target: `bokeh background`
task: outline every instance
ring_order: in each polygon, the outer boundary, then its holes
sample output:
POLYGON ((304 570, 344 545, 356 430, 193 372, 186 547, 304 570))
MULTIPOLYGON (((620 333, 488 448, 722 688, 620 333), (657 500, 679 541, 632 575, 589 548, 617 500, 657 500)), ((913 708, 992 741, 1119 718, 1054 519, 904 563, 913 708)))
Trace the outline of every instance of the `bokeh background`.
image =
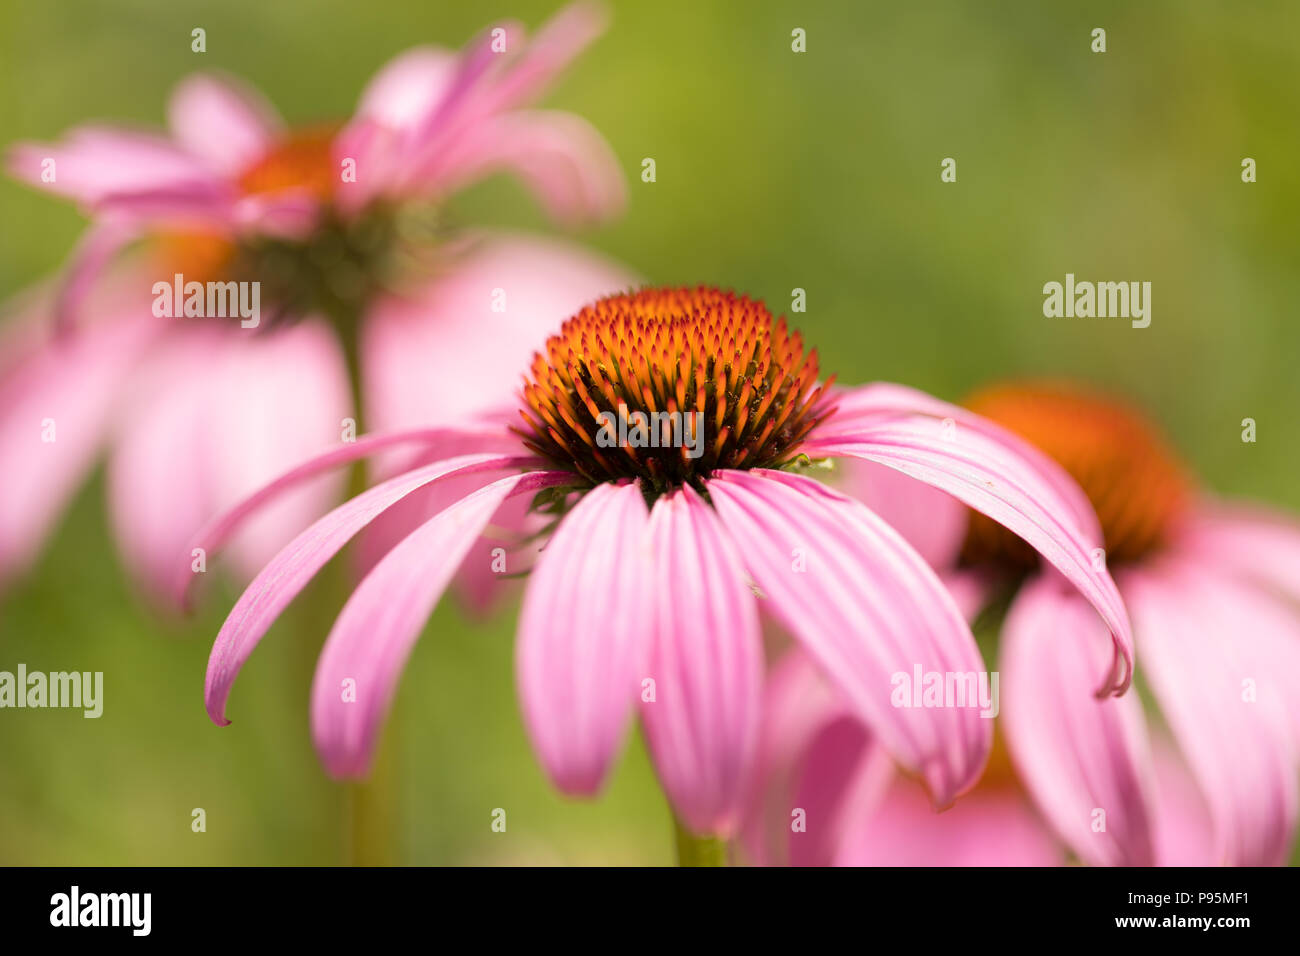
MULTIPOLYGON (((787 313, 795 286, 808 291, 800 325, 843 381, 900 380, 954 400, 991 377, 1075 376, 1129 395, 1157 417, 1210 488, 1300 509, 1300 242, 1300 3, 1279 2, 897 3, 613 2, 612 27, 546 100, 587 116, 608 138, 627 171, 631 202, 623 220, 582 237, 659 282, 705 282, 747 290, 787 313), (1071 271, 1079 278, 1152 282, 1152 326, 1138 331, 1121 319, 1045 319, 1041 287, 1071 271), (940 183, 942 158, 957 159, 958 182, 940 183), (1090 52, 1090 30, 1107 29, 1108 52, 1090 52), (1258 183, 1241 182, 1241 160, 1258 161, 1258 183), (642 158, 656 159, 657 183, 640 182, 642 158), (791 52, 792 28, 807 30, 807 53, 791 52), (1241 442, 1244 417, 1258 421, 1258 442, 1241 442)), ((99 721, 68 711, 0 711, 0 864, 233 864, 340 863, 369 857, 409 863, 670 863, 672 822, 635 738, 602 801, 576 804, 551 793, 527 748, 512 691, 512 607, 483 623, 444 602, 404 674, 375 786, 359 790, 329 783, 310 748, 306 707, 314 657, 345 594, 340 571, 325 575, 275 627, 239 681, 226 730, 210 725, 202 709, 203 672, 212 639, 235 591, 214 592, 194 620, 159 623, 113 563, 98 477, 79 497, 35 571, 0 599, 0 668, 104 670, 106 705, 99 721), (387 832, 357 832, 352 821, 388 804, 387 832), (207 810, 207 832, 190 831, 193 807, 207 810), (507 809, 507 833, 489 829, 496 807, 507 809)), ((393 54, 421 41, 457 46, 495 19, 514 16, 535 27, 559 6, 556 1, 266 0, 8 0, 0 6, 0 139, 48 139, 89 118, 160 124, 169 88, 188 71, 210 67, 242 74, 263 89, 292 123, 346 117, 366 79, 393 54), (190 52, 192 27, 207 29, 207 53, 190 52)), ((0 300, 55 270, 83 225, 71 207, 6 180, 0 183, 0 300)), ((456 198, 452 213, 467 222, 548 229, 536 206, 515 184, 497 179, 456 198)))

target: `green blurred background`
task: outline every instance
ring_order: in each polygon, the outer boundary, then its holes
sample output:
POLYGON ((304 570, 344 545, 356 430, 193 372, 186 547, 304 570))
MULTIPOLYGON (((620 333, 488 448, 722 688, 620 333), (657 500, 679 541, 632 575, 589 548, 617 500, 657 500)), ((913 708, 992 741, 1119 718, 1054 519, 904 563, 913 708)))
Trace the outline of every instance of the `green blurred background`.
MULTIPOLYGON (((792 288, 807 289, 808 312, 796 319, 842 381, 898 380, 953 399, 992 377, 1070 375, 1108 386, 1148 407, 1213 489, 1300 508, 1300 323, 1300 164, 1300 4, 1239 2, 791 3, 614 2, 612 27, 545 100, 588 117, 608 138, 627 171, 631 202, 623 220, 583 238, 658 281, 720 284, 751 292, 788 312, 792 288), (1118 319, 1044 319, 1041 286, 1069 272, 1081 279, 1152 281, 1153 324, 1141 331, 1118 319), (957 158, 958 182, 940 183, 942 158, 957 158), (1090 52, 1090 30, 1107 29, 1108 52, 1090 52), (640 182, 641 158, 657 160, 657 183, 640 182), (1241 183, 1244 156, 1258 161, 1258 183, 1241 183), (1244 417, 1258 421, 1258 443, 1240 441, 1244 417), (807 30, 807 53, 791 52, 792 28, 807 30)), ((306 706, 314 656, 345 594, 340 574, 325 575, 274 629, 241 678, 227 730, 211 726, 202 709, 203 672, 212 639, 236 592, 213 594, 196 620, 158 624, 115 566, 98 477, 79 497, 36 570, 0 601, 0 668, 104 670, 105 716, 90 721, 71 711, 0 712, 0 863, 249 864, 346 862, 356 858, 352 812, 392 793, 391 834, 363 838, 372 849, 391 838, 399 863, 670 863, 672 822, 636 739, 600 802, 572 803, 551 793, 525 742, 512 690, 512 606, 485 624, 444 603, 412 656, 385 739, 379 786, 359 793, 328 782, 310 749, 306 706), (207 832, 191 833, 191 808, 207 810, 207 832), (507 833, 490 831, 496 807, 507 810, 507 833)), ((160 124, 169 88, 189 70, 213 67, 242 74, 262 88, 292 123, 347 116, 367 78, 393 54, 422 41, 457 47, 491 21, 510 16, 536 27, 558 3, 301 0, 172 3, 161 0, 9 0, 0 7, 0 139, 48 139, 89 118, 160 124), (207 54, 189 52, 192 27, 207 29, 207 54)), ((57 267, 83 224, 71 207, 8 181, 0 182, 0 300, 57 267)), ((548 229, 534 203, 515 184, 497 179, 456 198, 454 212, 465 221, 548 229)))

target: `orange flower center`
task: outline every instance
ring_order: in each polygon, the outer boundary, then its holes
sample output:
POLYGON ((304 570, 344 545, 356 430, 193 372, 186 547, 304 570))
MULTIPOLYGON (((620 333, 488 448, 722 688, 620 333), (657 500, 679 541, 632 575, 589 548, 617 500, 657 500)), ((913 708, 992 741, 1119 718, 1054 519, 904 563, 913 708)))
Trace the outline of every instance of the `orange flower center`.
MULTIPOLYGON (((1137 561, 1164 545, 1186 508, 1191 488, 1186 472, 1156 430, 1132 409, 1100 396, 1071 386, 1048 384, 1012 384, 990 387, 969 397, 966 406, 1021 436, 1055 459, 1081 485, 1101 523, 1108 564, 1137 561)), ((1037 563, 1032 548, 984 515, 972 514, 964 554, 971 561, 997 560, 1024 568, 1037 563)))
POLYGON ((248 196, 292 190, 304 190, 322 202, 327 202, 333 197, 335 186, 339 179, 339 169, 335 166, 331 150, 333 141, 338 131, 338 125, 322 125, 293 131, 243 171, 238 178, 238 186, 248 196))
POLYGON ((271 315, 267 327, 315 313, 330 317, 350 342, 357 317, 377 290, 393 288, 409 273, 427 266, 441 236, 438 212, 432 204, 411 202, 398 206, 376 200, 356 215, 343 215, 333 203, 341 172, 331 153, 338 125, 308 127, 289 133, 241 172, 235 183, 245 197, 292 191, 308 195, 319 203, 319 214, 308 236, 286 237, 252 232, 236 236, 194 231, 161 232, 152 237, 151 250, 164 277, 180 273, 186 282, 243 281, 260 283, 261 302, 271 315))
POLYGON ((709 288, 654 288, 602 298, 569 319, 534 359, 524 390, 525 443, 540 455, 579 473, 592 482, 640 477, 656 492, 706 477, 715 468, 779 467, 794 457, 798 445, 825 412, 825 386, 817 387, 818 365, 815 350, 805 353, 802 337, 775 318, 761 301, 709 288))

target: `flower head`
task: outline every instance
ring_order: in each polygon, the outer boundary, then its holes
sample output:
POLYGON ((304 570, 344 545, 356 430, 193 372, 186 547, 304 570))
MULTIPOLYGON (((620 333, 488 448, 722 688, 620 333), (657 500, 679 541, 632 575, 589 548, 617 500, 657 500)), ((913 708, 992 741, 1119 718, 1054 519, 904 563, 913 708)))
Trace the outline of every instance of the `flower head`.
MULTIPOLYGON (((380 69, 347 122, 289 128, 257 92, 231 78, 198 73, 181 81, 169 102, 167 134, 98 125, 77 127, 56 143, 22 143, 7 152, 8 169, 20 179, 76 202, 91 221, 52 293, 30 297, 0 378, 0 465, 13 492, 0 499, 0 581, 28 566, 67 500, 108 445, 110 506, 121 550, 136 580, 158 598, 195 528, 303 458, 347 440, 359 420, 379 429, 434 424, 502 402, 520 366, 556 324, 583 301, 633 281, 627 269, 564 243, 449 229, 442 208, 454 191, 495 171, 517 174, 556 218, 568 222, 614 215, 622 205, 622 175, 608 146, 587 122, 571 114, 527 108, 559 72, 602 30, 602 9, 583 2, 567 8, 530 38, 512 21, 486 31, 461 52, 420 46, 380 69), (46 419, 58 428, 58 442, 41 440, 46 419)), ((244 528, 232 546, 239 569, 250 574, 335 499, 341 483, 328 476, 301 488, 244 528)))
POLYGON ((19 179, 77 201, 92 218, 91 228, 71 261, 57 316, 66 325, 120 248, 144 237, 162 247, 164 264, 194 265, 195 259, 165 254, 207 246, 202 262, 214 272, 189 278, 266 281, 276 316, 298 318, 322 311, 334 317, 352 314, 404 277, 401 262, 441 238, 437 204, 451 193, 485 174, 504 170, 521 176, 557 218, 570 221, 610 215, 620 209, 624 190, 616 162, 600 136, 576 115, 521 109, 603 28, 601 8, 579 3, 565 10, 529 43, 516 23, 485 32, 461 54, 422 46, 390 63, 371 83, 351 121, 293 129, 254 91, 232 79, 199 73, 181 82, 169 106, 170 137, 98 126, 75 129, 59 144, 22 143, 10 151, 8 167, 19 179))
POLYGON ((824 386, 815 388, 819 369, 815 351, 805 355, 802 338, 774 318, 762 302, 702 287, 651 289, 601 299, 571 318, 534 359, 524 394, 525 445, 542 457, 578 472, 594 484, 622 478, 640 479, 657 492, 703 481, 718 469, 779 467, 789 463, 805 436, 830 409, 824 386), (597 439, 615 419, 634 420, 646 430, 645 444, 601 445, 597 439), (686 431, 674 442, 673 423, 686 431))
POLYGON ((912 547, 868 507, 799 472, 806 460, 850 456, 877 460, 946 490, 1030 540, 1094 605, 1113 638, 1087 650, 1105 659, 1087 673, 1107 694, 1124 690, 1130 656, 1127 620, 1109 575, 1088 561, 1096 541, 1081 494, 1060 469, 1004 431, 970 413, 898 386, 866 386, 829 396, 817 386, 814 355, 757 301, 713 290, 662 289, 606 298, 580 311, 534 361, 523 395, 524 429, 467 419, 462 428, 376 435, 299 467, 231 512, 198 539, 210 551, 249 513, 285 489, 345 460, 406 443, 421 449, 420 465, 363 493, 304 532, 262 570, 230 614, 212 650, 207 679, 207 711, 220 724, 235 675, 273 620, 313 574, 369 522, 418 489, 463 479, 474 489, 414 523, 352 593, 324 646, 313 687, 312 732, 326 767, 338 776, 364 775, 403 662, 456 567, 489 560, 475 541, 509 498, 524 494, 554 520, 527 584, 518 627, 517 676, 522 709, 535 750, 552 780, 566 793, 594 794, 606 778, 635 708, 661 780, 678 816, 696 833, 735 833, 753 768, 760 723, 764 656, 759 615, 765 613, 796 639, 895 758, 921 777, 942 806, 975 782, 989 753, 991 727, 973 710, 901 710, 890 706, 891 674, 916 664, 941 671, 977 671, 979 651, 948 590, 912 547), (695 426, 665 427, 669 447, 651 448, 628 436, 627 447, 601 447, 602 416, 621 405, 646 413, 688 411, 702 415, 695 426), (700 457, 682 453, 698 436, 700 457))

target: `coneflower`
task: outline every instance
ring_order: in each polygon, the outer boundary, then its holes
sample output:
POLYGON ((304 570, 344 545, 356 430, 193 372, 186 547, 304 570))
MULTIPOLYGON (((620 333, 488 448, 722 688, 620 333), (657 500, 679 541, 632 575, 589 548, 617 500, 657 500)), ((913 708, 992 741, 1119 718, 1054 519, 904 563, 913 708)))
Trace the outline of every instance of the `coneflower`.
MULTIPOLYGON (((423 45, 403 53, 377 73, 348 121, 289 129, 256 91, 230 78, 200 73, 183 79, 170 99, 167 134, 97 124, 77 127, 56 143, 19 143, 7 152, 8 171, 39 189, 73 200, 91 221, 59 283, 19 305, 20 319, 6 325, 0 367, 0 464, 8 492, 0 498, 0 584, 30 564, 67 501, 107 446, 110 510, 125 564, 152 597, 163 594, 180 551, 200 526, 291 465, 338 442, 360 420, 383 429, 444 422, 500 401, 522 366, 561 320, 591 297, 627 287, 633 273, 568 243, 448 228, 442 206, 461 187, 498 171, 518 175, 553 216, 566 222, 611 216, 622 207, 624 188, 617 160, 591 124, 573 114, 525 108, 604 27, 602 8, 581 2, 562 11, 531 38, 513 21, 484 32, 461 52, 423 45)), ((251 576, 284 540, 336 502, 340 484, 328 477, 296 492, 242 531, 231 552, 239 571, 251 576)))
POLYGON ((1008 600, 996 652, 1001 674, 1001 733, 1010 759, 941 819, 923 810, 916 785, 897 777, 882 740, 823 688, 798 653, 776 665, 767 693, 768 728, 762 746, 766 794, 754 797, 746 841, 757 861, 871 864, 1037 864, 1064 860, 1066 851, 1092 865, 1277 865, 1287 860, 1297 823, 1296 745, 1300 735, 1300 597, 1300 528, 1292 517, 1258 507, 1222 504, 1199 491, 1190 472, 1150 422, 1127 405, 1074 384, 1033 382, 998 385, 972 395, 968 407, 1015 432, 1058 461, 1079 483, 1096 509, 1104 539, 1104 557, 1133 616, 1140 672, 1161 720, 1151 732, 1137 694, 1100 701, 1090 691, 1102 630, 1095 614, 1015 536, 941 495, 911 493, 877 472, 851 474, 848 488, 912 529, 943 578, 959 593, 970 616, 1008 600), (790 804, 835 808, 799 834, 787 826, 790 804), (913 838, 904 843, 887 835, 905 824, 913 838))
MULTIPOLYGON (((416 526, 361 581, 339 615, 318 662, 312 697, 312 733, 326 768, 338 778, 365 775, 403 663, 451 577, 506 499, 526 493, 552 522, 524 595, 517 640, 518 692, 531 741, 548 776, 567 794, 595 794, 602 785, 636 711, 661 782, 683 829, 695 835, 733 836, 749 782, 760 723, 764 657, 759 618, 765 612, 797 640, 899 763, 921 776, 938 805, 947 805, 977 780, 990 748, 990 724, 973 710, 892 708, 891 674, 918 665, 940 671, 978 671, 981 659, 969 627, 937 575, 902 537, 867 507, 803 473, 811 460, 840 455, 873 459, 943 488, 1031 542, 1096 608, 1112 636, 1102 644, 1106 665, 1090 675, 1099 693, 1122 693, 1132 672, 1129 626, 1113 582, 1093 561, 1095 518, 1065 472, 1005 431, 971 413, 895 385, 835 391, 819 381, 818 357, 758 300, 706 288, 649 289, 599 300, 569 320, 535 360, 522 390, 522 422, 512 429, 468 422, 464 429, 373 436, 302 466, 236 509, 202 536, 198 546, 213 549, 248 513, 282 490, 342 461, 405 442, 422 445, 425 464, 362 493, 291 542, 253 581, 223 625, 210 657, 206 689, 207 712, 222 725, 232 681, 268 627, 308 580, 366 524, 416 489, 472 474, 480 487, 416 526), (611 444, 611 425, 629 419, 626 442, 611 444), (454 437, 460 457, 429 461, 454 437)), ((482 544, 469 561, 492 561, 482 544)))

